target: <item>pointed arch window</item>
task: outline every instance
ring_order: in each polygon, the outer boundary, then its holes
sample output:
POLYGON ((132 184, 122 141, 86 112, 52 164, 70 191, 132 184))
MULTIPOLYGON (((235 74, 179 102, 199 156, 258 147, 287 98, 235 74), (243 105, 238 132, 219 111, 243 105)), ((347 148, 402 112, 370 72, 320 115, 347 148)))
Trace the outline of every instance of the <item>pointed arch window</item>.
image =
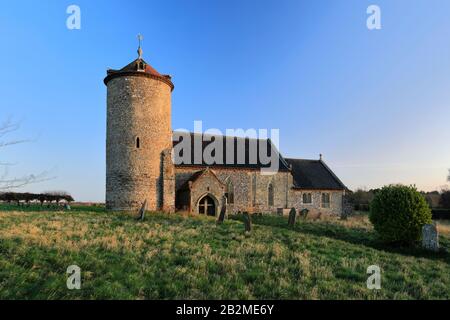
POLYGON ((312 204, 312 194, 310 193, 303 193, 302 198, 303 196, 303 204, 312 204))
POLYGON ((270 183, 268 187, 268 204, 269 206, 273 206, 274 204, 274 188, 272 183, 270 183))
POLYGON ((227 183, 227 188, 226 193, 225 195, 227 199, 227 203, 230 204, 234 204, 234 186, 232 182, 232 181, 229 180, 227 183))

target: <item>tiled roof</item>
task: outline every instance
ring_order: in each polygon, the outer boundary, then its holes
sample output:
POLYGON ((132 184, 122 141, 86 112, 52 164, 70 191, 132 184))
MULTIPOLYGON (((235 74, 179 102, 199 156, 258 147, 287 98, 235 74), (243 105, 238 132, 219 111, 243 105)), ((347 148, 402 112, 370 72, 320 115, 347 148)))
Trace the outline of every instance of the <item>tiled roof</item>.
MULTIPOLYGON (((269 168, 271 163, 267 164, 259 155, 260 146, 266 145, 266 152, 263 152, 268 156, 272 155, 272 149, 276 154, 279 171, 289 171, 288 165, 276 148, 269 139, 258 139, 235 137, 221 136, 217 136, 218 139, 222 139, 223 149, 222 157, 220 157, 219 163, 207 163, 203 157, 205 149, 207 146, 214 142, 212 136, 204 135, 205 134, 175 132, 173 144, 175 147, 185 139, 190 139, 190 151, 191 155, 190 160, 186 163, 182 162, 182 158, 183 154, 175 154, 178 152, 174 152, 174 158, 176 166, 183 167, 193 166, 220 167, 250 169, 256 169, 269 168), (198 139, 202 144, 202 155, 200 161, 195 164, 194 151, 195 144, 193 139, 198 139), (231 140, 234 156, 231 163, 227 163, 227 145, 231 142, 226 142, 231 140), (238 163, 237 151, 240 146, 244 146, 245 161, 239 161, 243 163, 238 163)), ((231 154, 229 156, 231 159, 231 154)))
POLYGON ((321 160, 288 159, 286 158, 287 163, 292 166, 292 173, 294 181, 294 188, 303 189, 316 189, 339 190, 347 189, 346 187, 325 163, 321 160))
POLYGON ((146 76, 154 78, 166 83, 170 86, 173 91, 174 86, 169 75, 162 75, 142 58, 138 58, 119 70, 111 69, 107 70, 107 76, 104 80, 105 85, 112 79, 118 76, 125 75, 131 75, 146 76))
POLYGON ((134 71, 138 71, 138 67, 141 62, 144 67, 144 72, 152 75, 159 76, 163 76, 144 60, 139 58, 138 58, 126 66, 119 70, 121 72, 134 71))
POLYGON ((181 186, 177 191, 184 190, 189 190, 189 184, 192 183, 193 183, 199 179, 200 177, 209 172, 210 173, 222 184, 223 184, 218 178, 216 174, 211 170, 208 168, 195 172, 185 183, 184 182, 181 186))
POLYGON ((204 170, 200 170, 200 171, 195 172, 186 182, 182 184, 178 191, 181 190, 188 190, 189 188, 189 184, 195 182, 204 172, 204 170))

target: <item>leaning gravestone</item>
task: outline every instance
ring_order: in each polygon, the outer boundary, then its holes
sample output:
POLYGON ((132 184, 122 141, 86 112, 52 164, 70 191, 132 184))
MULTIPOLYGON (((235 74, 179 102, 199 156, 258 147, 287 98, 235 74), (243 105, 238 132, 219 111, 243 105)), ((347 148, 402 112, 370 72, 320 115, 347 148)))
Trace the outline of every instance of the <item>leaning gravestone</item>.
POLYGON ((220 224, 222 224, 224 221, 226 213, 226 205, 223 205, 221 209, 217 223, 220 224))
POLYGON ((295 225, 296 219, 296 209, 294 208, 292 208, 289 213, 289 217, 288 224, 291 228, 292 227, 295 225))
POLYGON ((138 220, 139 220, 143 221, 145 217, 145 213, 147 206, 147 200, 145 200, 140 209, 138 215, 139 215, 138 220))
POLYGON ((244 212, 243 215, 244 218, 245 232, 251 232, 252 225, 251 224, 251 218, 248 212, 244 212))
POLYGON ((423 226, 422 231, 422 245, 424 249, 432 251, 439 251, 439 236, 437 228, 435 224, 427 224, 423 226))

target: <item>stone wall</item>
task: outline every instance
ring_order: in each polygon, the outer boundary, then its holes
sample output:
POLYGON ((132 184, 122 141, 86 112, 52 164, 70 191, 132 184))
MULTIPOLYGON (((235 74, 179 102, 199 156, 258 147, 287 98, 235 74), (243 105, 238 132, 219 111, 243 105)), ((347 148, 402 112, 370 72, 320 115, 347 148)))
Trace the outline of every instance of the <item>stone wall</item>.
POLYGON ((191 183, 190 188, 190 209, 191 213, 197 212, 197 207, 200 200, 204 197, 208 195, 215 200, 216 211, 215 212, 217 217, 225 202, 224 198, 224 194, 225 190, 224 185, 218 178, 211 170, 206 170, 197 180, 191 183))
POLYGON ((171 213, 175 212, 175 168, 172 161, 172 149, 168 149, 163 151, 161 160, 162 164, 162 171, 161 175, 162 181, 162 196, 161 194, 162 209, 164 212, 171 213))
MULTIPOLYGON (((170 201, 170 198, 174 199, 174 194, 171 195, 170 178, 171 167, 162 168, 162 152, 172 148, 171 114, 171 88, 168 84, 153 78, 128 75, 114 78, 107 83, 107 130, 106 153, 106 207, 110 210, 136 210, 146 199, 148 203, 148 210, 159 210, 165 207, 164 201, 170 201), (166 172, 168 179, 164 180, 163 173, 166 172), (139 148, 137 148, 137 141, 139 137, 139 148)), ((166 205, 170 208, 173 204, 173 200, 166 205)))
MULTIPOLYGON (((227 204, 227 213, 229 214, 241 211, 272 213, 277 212, 277 208, 287 208, 289 203, 289 190, 292 183, 292 175, 288 172, 279 172, 274 175, 262 175, 259 170, 249 170, 226 168, 214 168, 213 171, 219 180, 225 185, 231 183, 234 188, 234 203, 227 204), (274 190, 274 206, 268 206, 268 189, 269 183, 272 183, 274 190)), ((176 167, 176 187, 177 191, 195 172, 202 170, 202 167, 176 167)), ((191 202, 196 204, 198 200, 191 193, 191 202)), ((186 199, 186 195, 180 195, 181 198, 186 199)), ((190 208, 195 212, 198 208, 190 208)))
MULTIPOLYGON (((214 172, 221 182, 227 185, 228 181, 231 181, 234 187, 234 203, 227 206, 227 213, 230 214, 242 211, 269 213, 275 213, 281 208, 285 209, 295 207, 297 210, 308 209, 313 213, 320 213, 331 215, 342 215, 344 190, 295 190, 291 188, 293 184, 292 175, 288 172, 279 172, 274 175, 262 175, 259 170, 228 169, 226 168, 213 168, 214 172), (268 200, 268 189, 269 183, 272 183, 274 188, 274 205, 269 207, 268 200), (322 193, 326 193, 330 194, 330 208, 323 207, 321 199, 322 193), (312 193, 312 204, 303 204, 303 193, 312 193)), ((176 167, 176 190, 182 185, 196 172, 203 169, 200 167, 196 168, 184 167, 176 167)), ((191 199, 192 203, 196 203, 199 199, 191 199)), ((191 208, 195 211, 197 208, 191 208)))
POLYGON ((266 213, 276 213, 281 208, 285 209, 289 207, 289 197, 290 189, 292 186, 292 175, 288 172, 279 172, 274 175, 263 175, 258 171, 252 172, 252 181, 251 185, 253 198, 252 203, 255 212, 266 213), (273 206, 269 205, 268 189, 270 182, 274 189, 274 201, 273 206))
POLYGON ((306 209, 310 210, 311 214, 319 213, 331 215, 341 215, 343 208, 343 200, 344 190, 296 190, 292 189, 290 199, 291 199, 290 206, 295 208, 299 211, 306 209), (326 193, 330 194, 330 208, 326 208, 322 206, 322 193, 326 193), (303 193, 311 193, 312 197, 312 204, 307 204, 303 203, 303 193))

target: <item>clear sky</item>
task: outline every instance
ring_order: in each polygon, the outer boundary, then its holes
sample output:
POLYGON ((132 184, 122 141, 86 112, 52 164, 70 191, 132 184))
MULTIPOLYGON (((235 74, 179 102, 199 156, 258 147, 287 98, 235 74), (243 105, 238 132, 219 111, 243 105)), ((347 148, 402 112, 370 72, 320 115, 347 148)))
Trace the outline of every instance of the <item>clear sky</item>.
POLYGON ((49 170, 55 179, 27 187, 29 191, 68 190, 80 201, 104 201, 105 167, 106 89, 103 83, 107 68, 120 68, 136 58, 137 33, 144 34, 144 58, 159 71, 173 75, 173 128, 193 129, 193 120, 202 120, 205 128, 258 128, 280 128, 280 147, 284 157, 315 158, 322 152, 327 163, 350 188, 364 187, 370 188, 392 183, 416 184, 418 188, 426 190, 438 189, 445 184, 450 161, 450 0, 347 0, 343 1, 309 0, 171 0, 149 1, 73 0, 21 1, 2 1, 0 11, 0 122, 10 116, 21 123, 21 129, 8 137, 32 139, 27 143, 0 149, 0 162, 15 162, 10 169, 10 177, 49 170), (367 6, 375 4, 381 8, 382 29, 369 31, 366 26, 367 6), (67 7, 73 3, 81 7, 81 30, 70 30, 66 28, 67 7))

